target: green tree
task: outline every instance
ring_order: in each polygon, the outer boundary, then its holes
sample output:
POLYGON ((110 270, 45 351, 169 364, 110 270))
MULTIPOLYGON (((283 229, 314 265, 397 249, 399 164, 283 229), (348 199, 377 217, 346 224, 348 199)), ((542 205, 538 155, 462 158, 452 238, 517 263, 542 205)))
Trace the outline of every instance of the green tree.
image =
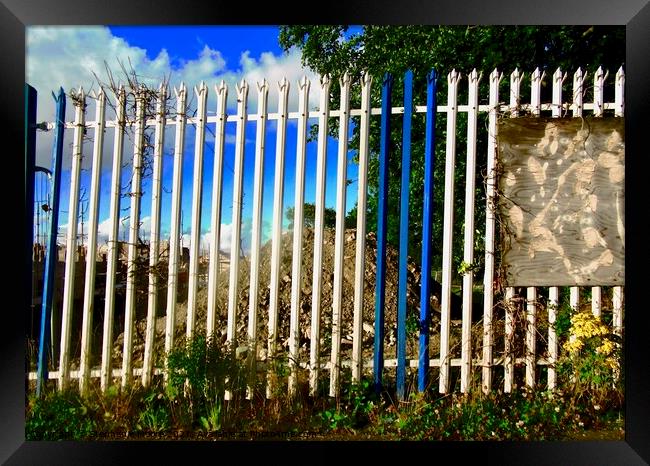
MULTIPOLYGON (((313 228, 315 224, 315 204, 311 203, 306 203, 303 205, 304 225, 308 227, 313 228)), ((334 228, 336 220, 336 213, 335 209, 329 208, 324 208, 324 228, 334 228)), ((289 225, 289 229, 293 229, 294 213, 294 207, 292 206, 287 208, 285 214, 290 223, 289 225)))
MULTIPOLYGON (((355 108, 360 106, 359 78, 365 69, 373 76, 371 106, 381 106, 381 84, 385 72, 393 75, 393 106, 402 106, 403 73, 410 68, 414 74, 414 104, 423 105, 426 101, 426 75, 433 67, 438 73, 438 100, 440 105, 446 102, 447 73, 454 69, 461 72, 464 77, 475 68, 484 74, 480 84, 480 104, 488 104, 489 73, 496 68, 505 74, 500 89, 500 101, 507 100, 509 85, 508 76, 516 67, 527 73, 522 84, 522 98, 526 101, 530 94, 530 74, 537 66, 548 74, 542 85, 542 101, 550 101, 552 89, 550 77, 557 67, 572 74, 579 66, 592 73, 601 65, 611 73, 607 81, 612 82, 617 69, 625 63, 625 28, 617 26, 364 26, 360 33, 348 34, 349 27, 332 25, 322 26, 295 25, 280 27, 279 42, 286 52, 295 46, 301 51, 302 64, 321 74, 329 73, 332 77, 331 96, 332 108, 337 108, 340 92, 338 80, 347 69, 354 81, 350 104, 355 108)), ((411 164, 409 250, 412 257, 419 261, 421 248, 424 165, 424 116, 418 113, 412 121, 412 159, 411 164)), ((399 212, 402 116, 394 115, 391 122, 392 130, 389 163, 388 241, 397 247, 399 236, 399 212)), ((455 183, 454 269, 458 268, 462 260, 465 180, 466 114, 458 113, 455 183)), ((442 243, 442 222, 446 120, 443 115, 437 117, 436 134, 434 213, 434 246, 442 243)), ((380 122, 378 118, 371 119, 367 227, 370 232, 377 229, 378 160, 380 122)), ((485 173, 476 173, 476 212, 475 225, 480 237, 484 229, 485 173)), ((478 167, 486 165, 487 131, 478 131, 478 167)), ((350 143, 351 150, 358 148, 359 120, 355 120, 350 143)), ((467 102, 466 79, 459 84, 458 104, 467 102)), ((329 125, 331 135, 338 135, 338 122, 333 118, 329 125)), ((487 127, 487 115, 480 114, 478 127, 487 127)), ((434 247, 434 264, 441 263, 441 252, 434 247)), ((612 86, 606 86, 605 99, 613 98, 612 86)), ((565 94, 571 90, 571 78, 565 81, 565 94)), ((316 128, 312 128, 312 136, 316 135, 316 128)))

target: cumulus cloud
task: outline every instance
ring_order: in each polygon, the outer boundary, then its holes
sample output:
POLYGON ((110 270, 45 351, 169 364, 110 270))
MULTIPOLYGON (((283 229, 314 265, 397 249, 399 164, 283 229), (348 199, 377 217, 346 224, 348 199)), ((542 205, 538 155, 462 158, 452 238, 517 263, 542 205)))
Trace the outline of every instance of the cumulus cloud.
MULTIPOLYGON (((256 113, 258 106, 258 84, 265 78, 269 84, 268 112, 276 112, 278 103, 278 82, 285 77, 290 82, 289 111, 296 111, 298 104, 298 81, 304 74, 311 81, 310 108, 317 107, 319 96, 319 83, 317 75, 302 66, 299 51, 293 50, 287 54, 277 55, 270 52, 263 53, 258 57, 252 57, 249 51, 243 51, 238 64, 227 63, 220 52, 206 44, 196 57, 188 57, 173 64, 166 49, 161 49, 154 58, 149 58, 145 49, 131 45, 125 40, 112 34, 108 27, 98 26, 70 27, 64 26, 43 27, 29 26, 26 31, 26 81, 38 90, 38 121, 54 121, 55 103, 51 95, 61 87, 68 93, 81 87, 86 91, 99 89, 97 78, 102 82, 109 82, 109 76, 106 67, 112 70, 114 79, 123 83, 125 79, 121 69, 121 64, 134 69, 142 81, 152 87, 157 87, 162 79, 169 79, 171 85, 178 87, 183 81, 188 89, 188 101, 192 103, 191 114, 197 100, 194 89, 203 81, 208 85, 208 112, 214 114, 216 107, 216 95, 213 87, 223 80, 228 87, 228 111, 232 114, 236 109, 236 87, 243 79, 249 84, 248 113, 256 113)), ((40 133, 37 149, 37 164, 50 167, 53 132, 45 133, 40 133)), ((113 150, 113 130, 108 130, 105 136, 103 169, 109 169, 113 150)), ((95 99, 88 98, 86 121, 95 121, 95 99)), ((64 159, 64 170, 70 167, 70 142, 73 135, 66 133, 66 155, 64 159)), ((74 121, 74 107, 68 98, 65 121, 74 121)), ((131 159, 133 150, 127 137, 124 154, 126 163, 131 159)), ((88 141, 84 146, 84 155, 92 154, 92 144, 88 141)), ((83 168, 89 169, 92 158, 84 157, 83 168)), ((107 119, 115 118, 109 105, 107 119)), ((172 138, 168 138, 166 145, 173 147, 172 138)), ((114 97, 109 91, 108 95, 109 101, 114 101, 114 97)), ((90 130, 86 136, 95 137, 90 130)))

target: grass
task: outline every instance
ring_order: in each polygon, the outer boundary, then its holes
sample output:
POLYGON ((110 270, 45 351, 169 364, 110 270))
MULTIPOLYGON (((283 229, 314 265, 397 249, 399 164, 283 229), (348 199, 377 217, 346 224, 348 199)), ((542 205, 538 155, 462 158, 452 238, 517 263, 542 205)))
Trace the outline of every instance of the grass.
MULTIPOLYGON (((266 399, 264 381, 258 378, 250 399, 246 398, 248 381, 245 360, 238 360, 229 347, 200 337, 175 349, 167 359, 169 378, 166 385, 160 377, 149 387, 145 388, 138 384, 125 388, 113 386, 103 393, 96 387, 83 397, 73 390, 62 392, 50 389, 40 400, 30 395, 26 408, 26 439, 33 440, 175 439, 297 439, 348 440, 363 439, 386 440, 553 440, 605 438, 623 439, 623 376, 606 365, 602 354, 595 351, 609 336, 585 332, 584 320, 588 315, 577 320, 569 318, 566 331, 582 342, 583 353, 569 353, 558 365, 558 381, 563 390, 550 391, 519 387, 511 393, 494 392, 484 395, 476 378, 470 394, 439 395, 433 387, 423 393, 411 392, 404 401, 396 401, 393 380, 386 380, 386 389, 376 393, 369 378, 355 384, 351 383, 349 370, 342 370, 342 392, 338 398, 327 397, 327 380, 321 380, 319 397, 309 397, 307 380, 301 379, 297 392, 291 397, 286 392, 286 362, 275 364, 275 375, 279 382, 273 399, 266 399), (229 401, 223 398, 227 391, 231 393, 229 401)), ((415 387, 415 373, 409 373, 409 387, 415 387)))

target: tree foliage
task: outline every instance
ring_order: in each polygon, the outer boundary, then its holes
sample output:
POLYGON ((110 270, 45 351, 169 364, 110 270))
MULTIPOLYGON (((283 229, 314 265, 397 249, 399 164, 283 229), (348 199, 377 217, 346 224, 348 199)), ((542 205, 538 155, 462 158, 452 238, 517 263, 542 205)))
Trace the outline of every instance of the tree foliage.
MULTIPOLYGON (((368 71, 373 78, 371 105, 378 108, 381 104, 381 83, 385 73, 392 73, 394 80, 392 96, 394 106, 403 105, 403 74, 410 69, 414 74, 414 105, 424 105, 426 101, 426 75, 432 68, 438 72, 438 103, 446 103, 447 73, 456 68, 463 76, 458 89, 458 103, 467 103, 467 74, 474 68, 483 73, 479 91, 479 104, 488 104, 488 75, 495 68, 504 73, 500 88, 501 101, 507 100, 509 82, 508 75, 516 68, 526 73, 521 89, 524 102, 530 97, 530 74, 537 66, 548 75, 542 84, 542 101, 550 101, 552 89, 550 77, 557 67, 572 74, 579 66, 591 74, 600 66, 610 72, 608 82, 612 83, 617 69, 625 63, 625 28, 617 26, 364 26, 359 33, 350 34, 347 26, 328 25, 324 26, 293 25, 280 27, 279 42, 286 52, 295 46, 300 50, 303 64, 320 74, 328 73, 332 76, 331 96, 332 108, 337 108, 340 90, 338 80, 346 70, 353 77, 352 108, 360 108, 359 79, 363 71, 368 71)), ((413 119, 409 217, 409 254, 418 260, 421 243, 424 172, 424 115, 418 114, 413 119)), ((389 163, 388 242, 397 245, 399 237, 399 212, 402 115, 393 115, 389 163)), ((454 255, 455 266, 459 267, 462 257, 462 237, 464 214, 465 158, 467 114, 458 113, 457 135, 454 255)), ((433 245, 442 243, 442 222, 446 119, 440 115, 436 125, 435 183, 433 245)), ((368 231, 375 231, 377 223, 378 162, 380 127, 379 118, 372 118, 370 128, 369 187, 367 213, 368 231)), ((480 237, 484 227, 485 196, 484 179, 486 173, 478 172, 476 182, 476 212, 475 225, 480 237)), ((485 166, 487 143, 486 131, 478 131, 478 167, 485 166)), ((349 148, 358 149, 358 121, 353 117, 353 132, 349 148)), ((338 135, 338 121, 331 119, 330 135, 338 135)), ((434 248, 434 265, 441 261, 441 252, 434 248)), ((480 114, 479 127, 487 125, 487 115, 480 114)), ((605 99, 613 98, 611 86, 606 86, 605 99)), ((571 79, 566 79, 564 93, 571 91, 571 79)))
MULTIPOLYGON (((304 203, 303 207, 304 225, 310 228, 313 228, 315 224, 315 204, 311 203, 304 203)), ((323 222, 325 228, 334 228, 336 221, 336 210, 331 208, 325 208, 323 222)), ((293 206, 287 208, 285 214, 290 223, 288 229, 293 229, 295 210, 293 206)))

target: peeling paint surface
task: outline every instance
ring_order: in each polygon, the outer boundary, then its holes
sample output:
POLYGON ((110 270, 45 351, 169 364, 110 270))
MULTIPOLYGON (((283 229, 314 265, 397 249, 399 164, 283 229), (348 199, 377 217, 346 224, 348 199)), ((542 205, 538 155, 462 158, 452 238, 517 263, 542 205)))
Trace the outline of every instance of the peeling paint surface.
POLYGON ((502 238, 503 258, 508 286, 603 286, 624 285, 624 248, 625 220, 624 216, 625 148, 624 118, 523 118, 501 119, 498 124, 499 172, 499 211, 505 230, 502 238))

